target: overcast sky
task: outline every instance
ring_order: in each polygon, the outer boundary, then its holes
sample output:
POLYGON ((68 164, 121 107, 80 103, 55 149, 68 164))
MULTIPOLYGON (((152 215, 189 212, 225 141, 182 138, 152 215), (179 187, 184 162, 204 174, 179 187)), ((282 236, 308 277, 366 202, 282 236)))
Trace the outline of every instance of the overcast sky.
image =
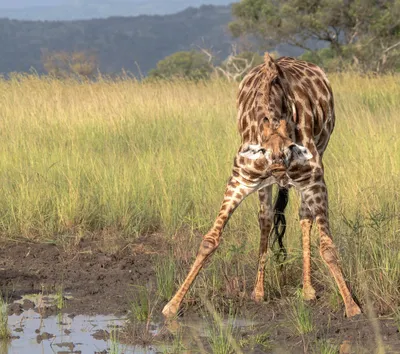
POLYGON ((236 0, 133 0, 0 0, 0 18, 4 17, 13 19, 26 20, 68 20, 98 18, 106 18, 110 16, 135 16, 143 14, 158 14, 163 15, 181 11, 190 6, 197 7, 203 4, 226 5, 236 0))
POLYGON ((42 6, 59 5, 68 2, 72 3, 74 1, 62 0, 0 0, 0 7, 3 8, 20 8, 36 6, 42 6))

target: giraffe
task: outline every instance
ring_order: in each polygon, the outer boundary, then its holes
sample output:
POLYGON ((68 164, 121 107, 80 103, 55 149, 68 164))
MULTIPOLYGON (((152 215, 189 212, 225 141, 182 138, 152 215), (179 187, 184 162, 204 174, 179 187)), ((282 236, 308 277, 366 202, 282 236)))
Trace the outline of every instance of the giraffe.
POLYGON ((231 215, 244 199, 253 192, 258 191, 260 206, 259 214, 260 240, 258 267, 252 298, 258 303, 264 296, 264 269, 267 257, 268 239, 272 227, 278 228, 288 197, 288 188, 293 186, 299 192, 301 199, 299 215, 302 232, 303 262, 303 296, 305 300, 315 299, 315 292, 311 280, 310 234, 313 223, 316 223, 320 237, 319 252, 336 282, 344 302, 347 318, 361 313, 348 288, 338 261, 338 255, 331 236, 328 217, 328 196, 325 182, 322 158, 335 125, 334 100, 329 82, 324 72, 317 66, 307 62, 288 57, 283 57, 275 60, 266 52, 263 63, 249 72, 240 84, 237 98, 238 120, 238 129, 241 136, 241 144, 234 159, 232 174, 227 184, 222 205, 215 221, 209 232, 204 236, 195 260, 185 280, 179 289, 163 310, 164 317, 171 318, 175 316, 184 297, 205 262, 215 251, 220 243, 222 232, 231 215), (274 184, 278 185, 279 190, 276 204, 273 209, 272 188, 274 184))

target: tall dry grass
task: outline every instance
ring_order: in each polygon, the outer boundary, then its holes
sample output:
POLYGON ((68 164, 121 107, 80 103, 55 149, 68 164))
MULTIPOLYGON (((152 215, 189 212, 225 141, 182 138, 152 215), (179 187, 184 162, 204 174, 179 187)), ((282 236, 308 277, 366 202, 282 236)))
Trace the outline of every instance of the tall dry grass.
MULTIPOLYGON (((3 238, 25 238, 43 241, 63 242, 76 235, 107 230, 118 233, 129 240, 145 232, 162 231, 167 237, 182 229, 188 230, 188 238, 192 236, 191 230, 205 232, 217 213, 239 139, 236 129, 235 95, 238 85, 217 81, 204 83, 176 82, 143 83, 127 80, 80 83, 76 81, 61 81, 29 75, 16 75, 10 80, 0 80, 0 233, 3 238)), ((332 229, 349 279, 355 292, 364 302, 371 301, 381 309, 392 309, 399 305, 400 267, 400 224, 399 220, 400 174, 400 76, 362 77, 351 74, 331 76, 336 102, 337 125, 324 159, 330 196, 330 210, 332 229)), ((258 248, 257 197, 252 195, 235 213, 225 233, 225 244, 222 248, 231 255, 238 250, 254 262, 258 248)), ((293 266, 300 267, 301 261, 296 193, 292 191, 288 212, 287 242, 293 266)), ((316 281, 335 288, 317 254, 312 267, 318 268, 316 281)), ((281 292, 275 267, 270 267, 269 286, 281 292)))

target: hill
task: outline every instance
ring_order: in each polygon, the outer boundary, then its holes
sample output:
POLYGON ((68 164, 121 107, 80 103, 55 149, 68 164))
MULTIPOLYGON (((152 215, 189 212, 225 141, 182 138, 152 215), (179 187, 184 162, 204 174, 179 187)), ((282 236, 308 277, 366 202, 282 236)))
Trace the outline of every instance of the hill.
POLYGON ((27 71, 33 68, 39 72, 43 72, 41 58, 43 50, 56 51, 89 51, 95 53, 98 59, 100 72, 113 73, 120 72, 122 68, 137 73, 137 63, 144 74, 154 67, 159 60, 172 53, 183 50, 189 50, 199 45, 216 49, 223 58, 227 55, 231 47, 232 39, 226 26, 231 19, 231 10, 229 6, 207 6, 197 8, 189 8, 176 14, 163 16, 157 15, 151 16, 145 15, 134 17, 113 17, 105 19, 100 19, 73 21, 24 21, 5 19, 0 19, 0 46, 3 50, 0 59, 0 73, 7 73, 13 71, 27 71))

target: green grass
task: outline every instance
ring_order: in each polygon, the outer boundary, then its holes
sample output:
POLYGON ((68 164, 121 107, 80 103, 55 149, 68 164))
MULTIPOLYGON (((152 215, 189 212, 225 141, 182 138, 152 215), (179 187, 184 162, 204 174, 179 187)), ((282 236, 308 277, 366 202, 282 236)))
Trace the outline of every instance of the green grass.
POLYGON ((289 305, 289 310, 288 317, 293 327, 295 333, 301 336, 308 333, 311 333, 315 328, 310 308, 308 306, 303 299, 302 300, 300 297, 293 300, 289 305))
POLYGON ((331 342, 325 339, 319 339, 321 340, 317 340, 312 351, 312 353, 319 354, 338 354, 340 349, 338 345, 330 343, 331 342))
POLYGON ((1 295, 0 296, 0 341, 8 340, 11 336, 11 334, 10 330, 8 326, 8 310, 7 303, 3 301, 3 299, 1 295))
MULTIPOLYGON (((5 239, 25 238, 29 240, 64 243, 86 233, 108 234, 108 230, 129 241, 148 232, 161 232, 167 237, 191 230, 186 234, 207 232, 217 214, 239 140, 236 125, 235 99, 237 84, 215 81, 198 84, 187 82, 140 83, 132 80, 82 83, 19 75, 8 81, 0 79, 0 177, 2 184, 0 191, 0 238, 5 239)), ((330 202, 330 218, 333 235, 338 248, 346 277, 361 303, 369 296, 379 313, 392 313, 400 304, 400 209, 399 205, 400 163, 400 99, 400 76, 362 77, 350 73, 331 76, 336 102, 337 124, 324 158, 330 202)), ((255 269, 258 249, 257 196, 251 196, 234 214, 225 232, 224 243, 214 259, 223 259, 222 253, 243 246, 237 267, 241 273, 244 265, 255 269)), ((266 280, 273 290, 266 295, 272 297, 282 293, 282 283, 299 287, 301 277, 300 230, 297 218, 298 198, 292 190, 287 214, 287 246, 289 253, 286 279, 268 264, 266 280)), ((315 247, 317 237, 313 235, 313 278, 330 292, 335 286, 315 247)), ((253 274, 246 273, 250 277, 247 282, 253 282, 253 274)), ((189 252, 196 253, 197 247, 189 252)))
POLYGON ((55 303, 58 309, 58 310, 62 310, 65 306, 64 290, 62 285, 61 285, 57 287, 57 291, 55 295, 55 303))
POLYGON ((132 320, 140 322, 145 322, 149 321, 150 316, 151 312, 150 304, 149 293, 146 287, 142 286, 134 286, 134 290, 131 303, 131 308, 132 320))
POLYGON ((168 256, 164 257, 157 262, 155 269, 157 284, 158 293, 162 300, 167 300, 167 301, 171 298, 174 293, 175 289, 175 261, 172 257, 168 256))
POLYGON ((213 315, 214 320, 211 321, 208 333, 208 341, 212 351, 212 353, 218 354, 222 354, 241 353, 238 343, 234 340, 238 337, 238 330, 234 326, 235 320, 234 316, 230 315, 224 323, 221 316, 219 316, 216 311, 213 315))
POLYGON ((183 336, 182 329, 179 329, 173 336, 172 342, 167 345, 163 345, 165 346, 157 349, 162 351, 162 353, 167 354, 177 354, 181 353, 190 352, 185 346, 184 342, 183 341, 183 336))
POLYGON ((118 354, 122 353, 122 349, 120 344, 118 330, 115 326, 112 326, 111 330, 110 331, 110 336, 108 341, 109 345, 109 349, 108 353, 111 354, 118 354))
POLYGON ((266 333, 252 334, 241 340, 240 341, 240 346, 245 349, 250 351, 254 351, 255 350, 257 346, 263 350, 271 350, 272 345, 271 344, 271 333, 267 332, 266 333))

